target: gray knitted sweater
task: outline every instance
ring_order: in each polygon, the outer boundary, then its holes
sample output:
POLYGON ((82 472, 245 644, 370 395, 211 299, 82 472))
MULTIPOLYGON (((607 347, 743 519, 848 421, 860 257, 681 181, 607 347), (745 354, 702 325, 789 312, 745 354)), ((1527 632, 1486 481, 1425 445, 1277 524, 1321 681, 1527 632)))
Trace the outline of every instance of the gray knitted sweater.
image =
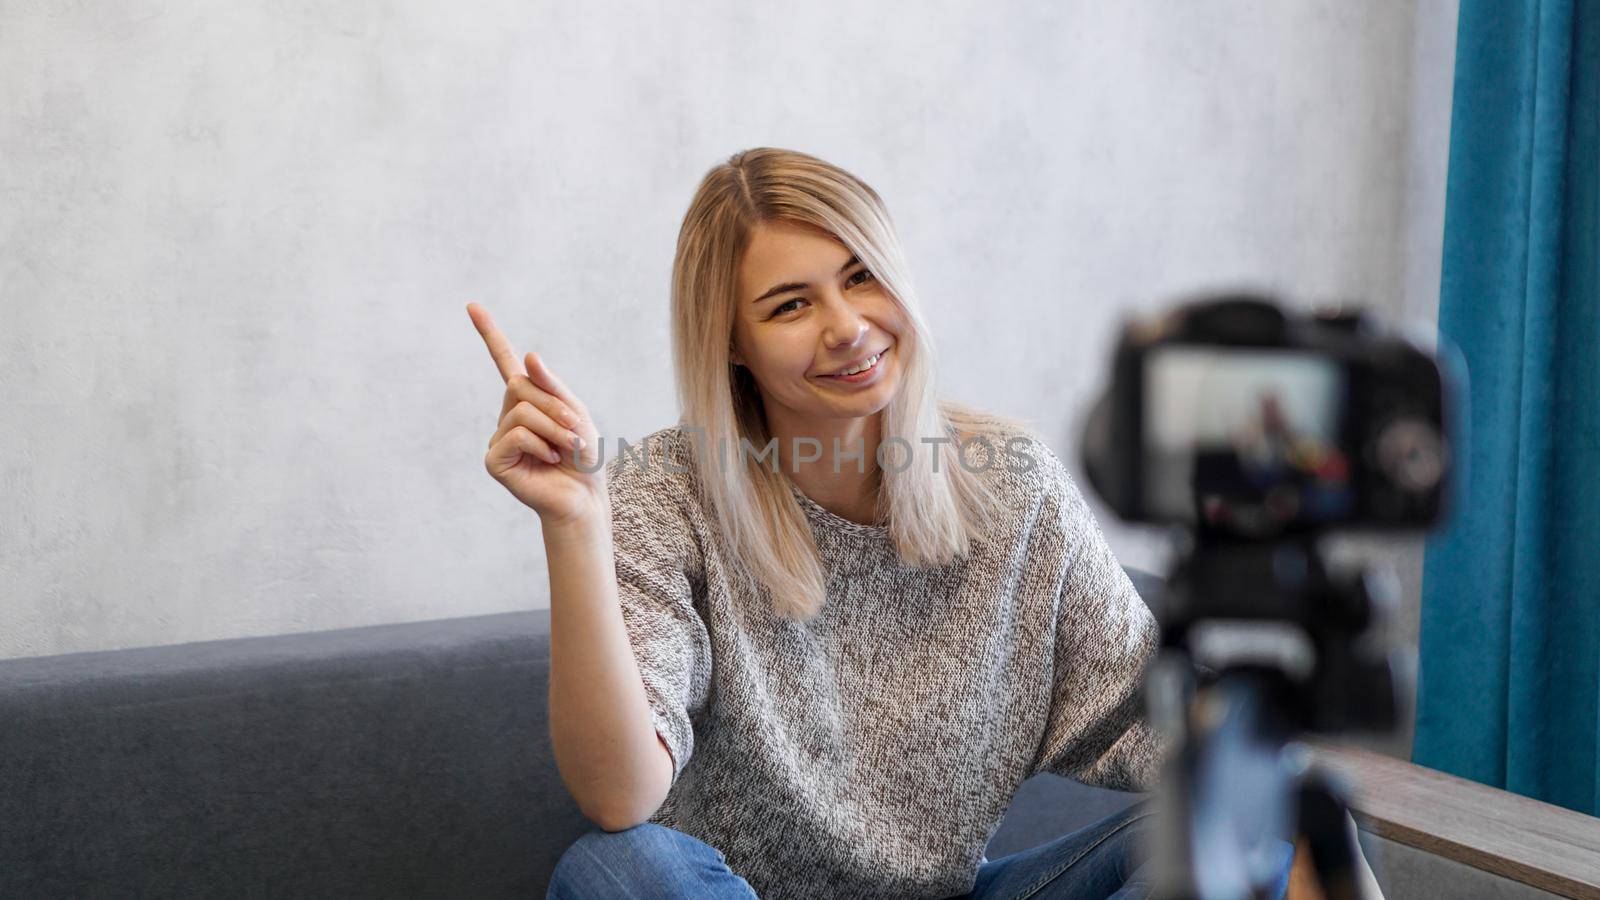
POLYGON ((827 511, 796 489, 829 575, 826 601, 818 617, 802 624, 781 619, 771 610, 768 591, 750 592, 695 490, 694 472, 671 471, 688 465, 693 446, 679 425, 646 436, 643 458, 618 456, 607 462, 619 598, 656 727, 672 754, 674 785, 652 820, 710 843, 762 897, 949 897, 970 891, 986 845, 1022 781, 1043 770, 1104 787, 1147 791, 1158 774, 1162 740, 1140 715, 1139 682, 1158 639, 1154 620, 1110 550, 1074 482, 1050 448, 1030 438, 1024 446, 1037 465, 1020 474, 998 465, 988 471, 1010 509, 994 534, 965 559, 944 567, 913 568, 898 561, 886 528, 858 524, 827 511))

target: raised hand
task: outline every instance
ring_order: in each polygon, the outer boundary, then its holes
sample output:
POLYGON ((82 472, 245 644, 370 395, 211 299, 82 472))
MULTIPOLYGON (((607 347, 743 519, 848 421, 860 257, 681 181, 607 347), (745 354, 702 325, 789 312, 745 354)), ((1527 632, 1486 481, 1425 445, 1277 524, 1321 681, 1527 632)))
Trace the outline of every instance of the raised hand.
POLYGON ((466 311, 485 343, 505 385, 497 430, 490 439, 484 467, 519 500, 537 512, 543 525, 562 525, 607 509, 605 470, 598 465, 598 431, 585 405, 531 352, 520 358, 481 304, 469 303, 466 311))

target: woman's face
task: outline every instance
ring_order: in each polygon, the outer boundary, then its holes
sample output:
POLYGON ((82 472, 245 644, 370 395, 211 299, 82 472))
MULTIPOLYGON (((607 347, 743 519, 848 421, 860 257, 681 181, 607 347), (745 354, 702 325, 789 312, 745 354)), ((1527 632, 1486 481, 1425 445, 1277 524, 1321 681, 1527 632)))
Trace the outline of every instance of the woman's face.
POLYGON ((757 225, 739 267, 732 361, 749 368, 763 398, 770 419, 776 414, 803 431, 808 420, 867 417, 885 408, 898 385, 900 376, 898 336, 905 324, 900 308, 875 276, 853 257, 849 249, 826 231, 795 222, 778 221, 757 225), (879 355, 871 369, 849 378, 832 377, 869 360, 875 354, 879 355))

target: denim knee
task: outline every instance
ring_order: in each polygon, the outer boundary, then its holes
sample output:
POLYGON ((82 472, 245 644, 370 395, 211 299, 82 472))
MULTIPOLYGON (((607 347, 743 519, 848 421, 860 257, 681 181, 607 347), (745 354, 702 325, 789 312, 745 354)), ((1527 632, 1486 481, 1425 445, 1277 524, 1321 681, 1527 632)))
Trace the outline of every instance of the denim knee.
POLYGON ((720 852, 670 828, 649 822, 620 831, 591 830, 574 842, 561 856, 551 876, 547 898, 577 898, 611 895, 655 896, 665 889, 690 887, 695 869, 701 866, 722 864, 720 852))
POLYGON ((562 896, 581 897, 592 894, 596 886, 608 883, 615 885, 616 879, 638 871, 640 861, 648 861, 652 858, 649 830, 663 828, 652 823, 644 823, 615 833, 593 828, 570 845, 559 859, 550 879, 548 897, 562 896))

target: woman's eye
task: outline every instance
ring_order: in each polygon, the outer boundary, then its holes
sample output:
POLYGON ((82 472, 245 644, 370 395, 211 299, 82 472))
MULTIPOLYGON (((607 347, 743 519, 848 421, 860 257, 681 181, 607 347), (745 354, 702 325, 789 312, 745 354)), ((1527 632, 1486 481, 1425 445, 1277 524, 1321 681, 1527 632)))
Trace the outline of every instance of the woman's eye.
MULTIPOLYGON (((866 269, 861 269, 850 276, 847 280, 847 286, 858 286, 874 279, 873 273, 866 269)), ((780 305, 773 310, 769 318, 776 317, 789 311, 791 304, 806 302, 801 298, 796 297, 789 300, 780 305)))

